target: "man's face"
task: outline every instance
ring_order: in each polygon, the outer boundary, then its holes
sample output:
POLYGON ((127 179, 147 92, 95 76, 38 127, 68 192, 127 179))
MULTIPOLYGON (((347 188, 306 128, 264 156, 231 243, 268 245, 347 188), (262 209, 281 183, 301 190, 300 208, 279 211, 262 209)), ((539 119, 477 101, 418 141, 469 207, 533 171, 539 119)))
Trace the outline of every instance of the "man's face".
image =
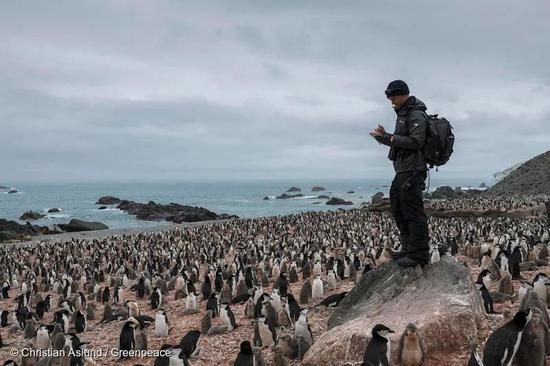
POLYGON ((405 102, 408 98, 409 96, 407 95, 403 96, 399 95, 401 96, 392 96, 388 97, 394 108, 395 109, 399 109, 405 102))

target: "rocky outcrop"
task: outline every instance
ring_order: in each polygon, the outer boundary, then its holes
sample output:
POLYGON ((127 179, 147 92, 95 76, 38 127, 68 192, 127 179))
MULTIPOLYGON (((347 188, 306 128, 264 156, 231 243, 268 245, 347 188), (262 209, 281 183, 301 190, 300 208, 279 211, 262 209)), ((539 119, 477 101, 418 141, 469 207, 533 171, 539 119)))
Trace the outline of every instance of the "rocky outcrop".
POLYGON ((62 230, 68 232, 79 232, 83 231, 102 230, 108 229, 108 227, 102 223, 98 222, 88 222, 76 219, 72 219, 68 224, 58 224, 57 226, 62 230))
POLYGON ((453 199, 460 198, 461 196, 457 191, 449 186, 439 186, 432 194, 431 192, 430 198, 435 199, 453 199))
POLYGON ((61 212, 61 209, 57 208, 52 208, 48 210, 48 213, 56 213, 61 212))
POLYGON ((482 182, 479 187, 480 188, 487 188, 487 186, 485 182, 482 182))
POLYGON ((101 206, 97 209, 102 210, 104 210, 108 208, 107 206, 101 206))
POLYGON ((122 201, 122 200, 118 198, 111 196, 103 196, 105 197, 101 197, 96 203, 96 204, 103 205, 117 205, 123 202, 122 201))
POLYGON ((300 192, 301 190, 300 188, 296 187, 292 187, 290 188, 285 192, 291 193, 296 192, 300 192))
POLYGON ((9 188, 1 185, 0 184, 0 189, 5 190, 7 190, 9 188))
MULTIPOLYGON (((118 202, 117 208, 129 214, 135 215, 138 220, 153 221, 168 221, 176 223, 205 221, 210 220, 231 219, 238 218, 238 216, 225 214, 217 214, 205 208, 178 204, 179 203, 158 204, 153 201, 146 203, 140 203, 128 200, 122 200, 116 197, 110 196, 106 196, 100 198, 96 204, 111 205, 118 202)), ((98 209, 106 209, 107 207, 103 206, 98 209)))
POLYGON ((313 192, 317 192, 326 191, 326 188, 325 188, 321 186, 315 186, 313 187, 312 187, 311 191, 313 192))
POLYGON ((25 224, 20 224, 15 221, 9 221, 4 219, 0 219, 0 242, 22 240, 29 239, 31 236, 45 234, 52 234, 59 233, 59 231, 52 230, 45 226, 37 226, 33 225, 28 222, 25 224))
POLYGON ((124 200, 116 207, 125 212, 136 216, 137 219, 148 221, 168 221, 176 223, 191 222, 214 220, 227 217, 220 217, 215 213, 205 208, 183 205, 175 203, 165 204, 158 204, 152 201, 145 203, 137 203, 132 201, 124 200))
POLYGON ((353 202, 344 200, 344 199, 336 197, 331 197, 326 203, 326 205, 353 205, 353 202))
POLYGON ((371 203, 374 204, 381 204, 383 202, 384 194, 383 192, 377 192, 372 198, 371 203))
POLYGON ((13 194, 20 193, 15 189, 10 189, 8 192, 8 194, 13 194))
POLYGON ((292 195, 285 193, 283 193, 283 194, 276 197, 276 199, 287 199, 303 197, 304 195, 300 193, 292 195))
POLYGON ((37 220, 45 217, 46 216, 38 212, 35 212, 31 210, 26 212, 22 215, 20 216, 19 220, 23 221, 32 220, 37 220))
POLYGON ((484 325, 485 317, 480 294, 471 281, 468 269, 453 258, 445 256, 438 262, 423 269, 401 269, 393 263, 385 263, 379 268, 366 274, 335 310, 328 322, 328 331, 320 336, 306 354, 302 364, 312 366, 334 365, 346 362, 361 362, 368 341, 371 337, 370 331, 375 324, 382 323, 396 332, 390 336, 392 364, 397 364, 399 338, 409 323, 414 323, 423 339, 425 350, 428 355, 440 352, 447 352, 463 347, 478 338, 478 329, 484 325))
POLYGON ((530 195, 541 194, 550 194, 550 150, 527 161, 512 171, 503 179, 497 183, 488 190, 488 194, 503 194, 510 193, 530 195))

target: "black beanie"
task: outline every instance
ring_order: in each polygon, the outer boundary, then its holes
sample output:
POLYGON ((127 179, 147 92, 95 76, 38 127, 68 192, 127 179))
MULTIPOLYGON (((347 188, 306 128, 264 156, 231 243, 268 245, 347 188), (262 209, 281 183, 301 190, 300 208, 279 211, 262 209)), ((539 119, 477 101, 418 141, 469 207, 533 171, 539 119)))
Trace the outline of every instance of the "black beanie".
POLYGON ((410 94, 410 92, 408 86, 404 81, 400 80, 395 80, 390 82, 386 90, 385 91, 386 97, 388 97, 406 95, 410 94))

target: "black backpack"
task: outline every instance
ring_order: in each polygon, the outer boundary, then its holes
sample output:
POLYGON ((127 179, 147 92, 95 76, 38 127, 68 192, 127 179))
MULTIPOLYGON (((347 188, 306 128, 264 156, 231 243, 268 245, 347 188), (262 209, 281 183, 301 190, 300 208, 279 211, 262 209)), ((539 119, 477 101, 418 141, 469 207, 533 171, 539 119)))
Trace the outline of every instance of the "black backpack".
POLYGON ((428 120, 426 138, 424 145, 421 150, 426 162, 430 168, 442 166, 446 163, 452 155, 455 137, 452 131, 453 128, 448 120, 435 114, 433 115, 428 115, 428 120))

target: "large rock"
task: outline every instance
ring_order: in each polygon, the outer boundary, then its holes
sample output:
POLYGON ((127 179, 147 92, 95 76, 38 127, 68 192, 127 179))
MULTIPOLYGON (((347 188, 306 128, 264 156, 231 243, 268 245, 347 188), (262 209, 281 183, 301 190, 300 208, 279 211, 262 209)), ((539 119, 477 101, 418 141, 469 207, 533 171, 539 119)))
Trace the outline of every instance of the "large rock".
POLYGON ((15 189, 10 189, 8 192, 8 194, 13 194, 20 193, 15 189))
POLYGON ((122 200, 116 197, 110 196, 102 196, 96 203, 96 204, 103 205, 117 205, 123 202, 122 201, 122 200))
POLYGON ((58 227, 62 230, 68 232, 76 232, 85 231, 100 230, 109 229, 105 224, 98 222, 88 222, 76 219, 72 219, 68 224, 59 224, 58 227))
POLYGON ((313 187, 312 187, 311 191, 313 192, 317 192, 326 191, 326 188, 325 188, 321 186, 315 186, 313 187))
POLYGON ((336 197, 332 197, 325 203, 328 205, 353 205, 353 202, 344 200, 344 199, 336 197))
POLYGON ((56 213, 61 212, 61 209, 57 208, 50 208, 48 211, 48 213, 56 213))
POLYGON ((454 189, 449 186, 440 186, 431 194, 431 198, 434 199, 455 199, 461 197, 460 193, 455 189, 454 189))
POLYGON ((58 231, 51 230, 47 227, 43 226, 37 226, 33 225, 28 222, 24 225, 20 224, 15 221, 9 221, 4 219, 0 219, 0 242, 7 241, 18 240, 22 240, 29 239, 31 236, 43 234, 49 234, 58 233, 58 231))
POLYGON ((292 187, 290 188, 285 192, 287 192, 291 193, 296 192, 300 192, 301 190, 300 188, 296 187, 292 187))
POLYGON ((300 193, 292 195, 291 194, 283 193, 283 194, 276 197, 276 199, 287 199, 303 197, 304 195, 300 193))
POLYGON ((366 274, 335 310, 328 322, 328 331, 321 335, 308 351, 302 364, 316 366, 341 364, 345 362, 361 362, 367 343, 371 336, 371 329, 375 324, 382 323, 397 332, 390 337, 392 345, 392 364, 397 364, 399 338, 409 323, 414 323, 423 339, 427 354, 444 353, 463 347, 478 338, 478 329, 486 322, 481 297, 471 280, 468 269, 451 257, 445 256, 440 261, 423 269, 401 269, 393 263, 385 263, 379 268, 366 274))
POLYGON ((381 204, 383 201, 384 193, 382 192, 377 192, 372 198, 371 204, 381 204))
POLYGON ((145 204, 126 200, 124 200, 116 207, 125 212, 134 215, 140 220, 153 221, 160 221, 164 220, 176 223, 204 221, 210 220, 223 219, 230 217, 230 216, 221 217, 215 213, 205 208, 188 206, 175 203, 165 204, 158 204, 152 201, 145 204))
POLYGON ((26 212, 22 215, 20 216, 19 220, 25 221, 30 220, 37 220, 45 217, 45 215, 38 212, 35 212, 31 210, 26 212))

